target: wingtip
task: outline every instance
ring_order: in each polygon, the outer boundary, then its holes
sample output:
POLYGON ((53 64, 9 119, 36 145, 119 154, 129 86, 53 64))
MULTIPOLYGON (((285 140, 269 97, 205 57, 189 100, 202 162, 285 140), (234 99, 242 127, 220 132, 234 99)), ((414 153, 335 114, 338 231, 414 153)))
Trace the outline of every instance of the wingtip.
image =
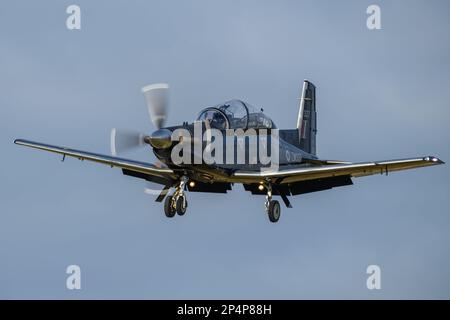
POLYGON ((15 139, 14 142, 14 144, 25 146, 26 146, 31 143, 33 142, 23 139, 15 139))
POLYGON ((435 164, 444 164, 446 163, 437 157, 433 156, 428 156, 423 159, 426 161, 427 161, 431 162, 435 164))

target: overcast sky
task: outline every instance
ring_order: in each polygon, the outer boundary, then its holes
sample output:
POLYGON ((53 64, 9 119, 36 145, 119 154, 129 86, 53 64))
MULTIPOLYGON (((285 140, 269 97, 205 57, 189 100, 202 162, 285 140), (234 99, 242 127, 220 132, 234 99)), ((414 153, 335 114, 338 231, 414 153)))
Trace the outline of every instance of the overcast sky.
MULTIPOLYGON (((48 1, 1 1, 0 6, 0 137, 1 154, 0 183, 0 298, 164 298, 168 299, 221 298, 450 298, 450 173, 448 165, 356 179, 354 185, 290 198, 294 209, 283 208, 279 224, 270 223, 264 211, 264 197, 252 196, 237 185, 228 195, 188 194, 189 206, 186 216, 167 219, 154 197, 144 193, 145 182, 122 175, 121 170, 68 158, 63 164, 59 156, 13 145, 16 137, 109 154, 109 131, 113 127, 136 129, 148 133, 152 131, 140 87, 157 81, 171 84, 170 126, 195 119, 201 108, 237 97, 264 109, 280 128, 295 128, 300 87, 305 77, 317 85, 318 134, 317 148, 320 158, 365 161, 432 155, 450 161, 450 55, 448 1, 375 1, 381 8, 381 30, 368 30, 366 9, 374 1, 55 1, 48 1), (81 266, 82 290, 66 290, 66 266, 74 264, 81 266), (74 3, 81 7, 81 30, 66 29, 66 7, 74 3), (366 289, 366 267, 373 264, 380 265, 382 290, 366 289)), ((129 154, 132 159, 155 161, 149 149, 129 154)))

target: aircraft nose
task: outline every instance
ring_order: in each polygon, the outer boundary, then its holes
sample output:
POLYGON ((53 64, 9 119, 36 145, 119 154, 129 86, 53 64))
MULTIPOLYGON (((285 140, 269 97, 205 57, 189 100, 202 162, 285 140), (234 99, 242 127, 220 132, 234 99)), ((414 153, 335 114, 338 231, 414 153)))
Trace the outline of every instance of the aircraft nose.
POLYGON ((150 143, 154 148, 161 149, 169 148, 172 144, 171 137, 172 132, 170 130, 166 129, 159 129, 151 134, 149 138, 150 143))

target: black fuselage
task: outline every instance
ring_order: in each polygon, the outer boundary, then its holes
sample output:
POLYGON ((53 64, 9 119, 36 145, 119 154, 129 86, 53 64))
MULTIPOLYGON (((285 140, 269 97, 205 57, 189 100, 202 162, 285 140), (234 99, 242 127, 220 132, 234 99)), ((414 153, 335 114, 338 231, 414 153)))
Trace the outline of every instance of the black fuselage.
MULTIPOLYGON (((211 153, 214 157, 215 162, 205 161, 203 154, 205 153, 208 142, 202 139, 201 149, 195 146, 193 140, 189 147, 181 152, 191 152, 190 162, 179 164, 174 163, 172 156, 172 152, 179 141, 173 141, 171 148, 161 149, 154 149, 155 155, 171 169, 189 172, 199 171, 208 174, 215 178, 222 175, 228 175, 236 170, 259 171, 263 168, 267 168, 276 166, 281 167, 298 166, 303 164, 308 166, 308 161, 317 159, 318 158, 302 150, 289 140, 293 140, 292 136, 296 134, 298 130, 278 130, 278 145, 272 143, 274 133, 269 130, 252 129, 246 131, 246 135, 242 137, 227 135, 227 130, 218 130, 221 134, 222 142, 216 145, 217 149, 222 145, 222 157, 215 150, 211 153), (270 163, 267 163, 267 157, 264 162, 260 156, 260 152, 266 155, 270 158, 270 163), (273 146, 278 147, 278 160, 274 153, 273 146), (239 152, 244 153, 245 158, 238 157, 239 152), (199 149, 201 154, 200 159, 194 156, 199 154, 199 149), (268 149, 260 150, 265 144, 268 149), (251 148, 255 148, 255 142, 258 147, 252 151, 251 148), (232 146, 230 150, 230 142, 232 146)), ((186 129, 190 132, 191 137, 195 137, 194 124, 186 124, 182 126, 170 127, 166 128, 173 132, 177 129, 186 129)), ((202 136, 197 134, 198 139, 202 136)), ((216 139, 212 139, 213 144, 216 139)))

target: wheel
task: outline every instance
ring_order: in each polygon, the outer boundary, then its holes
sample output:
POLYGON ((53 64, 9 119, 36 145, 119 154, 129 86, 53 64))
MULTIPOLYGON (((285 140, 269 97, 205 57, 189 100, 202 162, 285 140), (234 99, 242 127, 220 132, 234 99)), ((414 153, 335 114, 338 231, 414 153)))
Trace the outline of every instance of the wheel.
POLYGON ((269 219, 272 223, 274 223, 278 221, 280 217, 280 205, 278 201, 276 200, 271 200, 269 203, 268 209, 268 213, 269 219))
POLYGON ((185 196, 181 196, 177 198, 176 203, 176 212, 181 216, 185 214, 186 213, 187 205, 187 201, 185 196))
POLYGON ((174 206, 173 208, 172 201, 173 197, 171 196, 167 196, 165 199, 164 205, 164 209, 165 215, 169 218, 170 218, 174 217, 176 212, 174 206))

